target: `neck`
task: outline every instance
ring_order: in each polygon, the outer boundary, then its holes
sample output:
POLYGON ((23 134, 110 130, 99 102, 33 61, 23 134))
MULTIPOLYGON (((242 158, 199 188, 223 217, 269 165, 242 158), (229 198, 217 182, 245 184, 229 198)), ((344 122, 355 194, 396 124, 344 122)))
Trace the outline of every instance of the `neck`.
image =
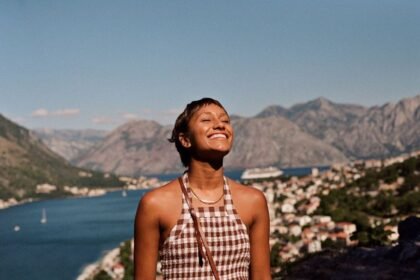
POLYGON ((195 161, 197 160, 192 160, 188 169, 188 175, 189 181, 192 186, 197 189, 208 189, 208 190, 220 188, 220 186, 224 184, 223 178, 224 174, 223 165, 216 166, 205 162, 195 161))

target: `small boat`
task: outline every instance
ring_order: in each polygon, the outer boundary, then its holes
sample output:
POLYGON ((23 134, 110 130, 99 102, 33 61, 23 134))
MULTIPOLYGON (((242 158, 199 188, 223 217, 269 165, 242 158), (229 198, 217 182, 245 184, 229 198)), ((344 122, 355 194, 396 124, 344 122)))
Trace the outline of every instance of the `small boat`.
POLYGON ((127 195, 127 194, 126 190, 123 190, 122 193, 122 197, 126 197, 127 195))
POLYGON ((262 168, 257 168, 247 169, 242 173, 241 178, 243 180, 250 180, 261 179, 276 178, 282 175, 283 173, 284 172, 279 169, 275 167, 271 166, 270 167, 262 168))
POLYGON ((20 226, 19 225, 15 225, 14 228, 15 233, 16 232, 20 231, 20 226))
POLYGON ((47 217, 45 208, 43 208, 42 211, 42 216, 40 222, 43 224, 47 223, 47 217))

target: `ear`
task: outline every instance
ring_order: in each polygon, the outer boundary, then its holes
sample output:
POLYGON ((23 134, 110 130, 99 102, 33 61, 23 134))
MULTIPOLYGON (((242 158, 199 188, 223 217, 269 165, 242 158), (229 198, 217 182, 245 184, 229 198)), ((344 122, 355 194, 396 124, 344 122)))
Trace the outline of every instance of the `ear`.
POLYGON ((186 134, 182 133, 180 133, 178 137, 179 140, 181 144, 184 148, 190 148, 191 146, 191 142, 189 138, 188 138, 186 134))

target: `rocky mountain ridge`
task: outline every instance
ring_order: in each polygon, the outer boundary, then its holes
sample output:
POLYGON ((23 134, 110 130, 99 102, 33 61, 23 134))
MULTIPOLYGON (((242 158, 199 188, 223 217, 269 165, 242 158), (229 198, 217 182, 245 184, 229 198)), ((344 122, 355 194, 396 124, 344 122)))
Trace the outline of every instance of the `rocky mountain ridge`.
POLYGON ((420 136, 418 132, 420 127, 420 95, 409 98, 405 98, 395 103, 387 103, 381 106, 365 107, 359 105, 345 104, 338 104, 321 97, 309 102, 295 105, 288 109, 278 106, 271 106, 260 113, 256 117, 279 116, 283 116, 295 123, 305 132, 335 147, 351 159, 360 159, 388 157, 416 149, 420 146, 420 136))
POLYGON ((173 172, 182 168, 178 155, 172 144, 167 141, 169 137, 171 129, 169 126, 163 126, 154 121, 141 120, 137 121, 131 121, 119 127, 113 131, 101 142, 97 144, 91 149, 77 158, 73 160, 78 166, 83 166, 90 169, 97 170, 108 170, 118 174, 136 176, 143 174, 152 174, 173 172))
MULTIPOLYGON (((232 152, 227 156, 225 166, 231 169, 273 165, 281 167, 319 165, 329 164, 354 159, 381 158, 392 156, 420 148, 420 95, 403 99, 396 103, 387 103, 381 106, 366 107, 352 104, 339 104, 322 97, 305 103, 297 104, 289 108, 273 105, 253 117, 232 116, 232 122, 235 132, 235 141, 232 152)), ((179 172, 183 169, 174 146, 166 141, 170 134, 171 127, 145 121, 131 121, 109 133, 103 142, 99 141, 87 151, 71 161, 79 166, 129 175, 179 172), (143 131, 148 131, 148 137, 141 136, 143 131)))

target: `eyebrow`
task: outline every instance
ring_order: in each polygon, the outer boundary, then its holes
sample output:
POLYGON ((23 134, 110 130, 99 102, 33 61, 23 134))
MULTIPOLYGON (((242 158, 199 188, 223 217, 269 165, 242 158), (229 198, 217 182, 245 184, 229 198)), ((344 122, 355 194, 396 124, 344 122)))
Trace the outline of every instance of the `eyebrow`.
MULTIPOLYGON (((229 117, 229 115, 225 112, 223 112, 219 114, 218 117, 225 116, 229 117)), ((212 113, 207 111, 200 113, 199 116, 206 114, 208 115, 212 115, 212 113)))

